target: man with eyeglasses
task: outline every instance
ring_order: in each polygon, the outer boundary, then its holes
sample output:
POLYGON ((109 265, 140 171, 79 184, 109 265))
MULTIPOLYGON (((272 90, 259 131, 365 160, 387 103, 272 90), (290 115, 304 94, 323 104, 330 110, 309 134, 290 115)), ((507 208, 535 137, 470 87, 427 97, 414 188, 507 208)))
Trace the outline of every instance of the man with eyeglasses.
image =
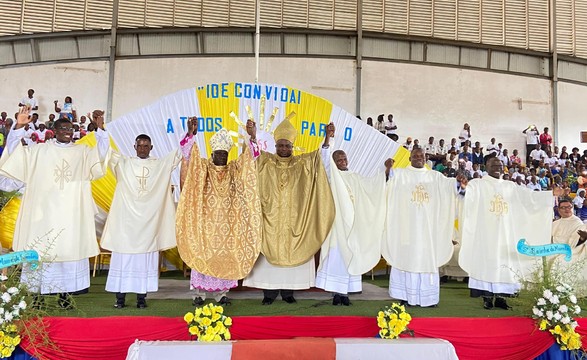
MULTIPOLYGON (((51 261, 42 264, 38 272, 24 266, 21 281, 29 286, 29 290, 43 294, 59 294, 58 305, 66 310, 72 308, 70 294, 85 292, 90 287, 89 266, 89 258, 95 256, 99 253, 94 222, 95 206, 92 196, 90 181, 105 176, 110 150, 108 133, 104 129, 103 111, 96 118, 96 124, 99 129, 96 135, 98 146, 93 148, 85 145, 76 145, 72 144, 73 126, 69 120, 61 119, 54 123, 55 141, 29 146, 19 146, 25 134, 24 128, 31 120, 28 107, 23 107, 19 112, 16 123, 7 140, 6 150, 9 156, 4 156, 0 162, 0 174, 23 182, 27 186, 16 223, 13 244, 13 250, 18 251, 32 249, 36 250, 42 258, 47 258, 51 261)), ((33 306, 39 306, 43 299, 36 296, 33 306)))
MULTIPOLYGON (((568 198, 564 198, 559 201, 558 210, 561 218, 553 222, 552 229, 552 243, 567 244, 571 246, 572 252, 571 262, 563 261, 561 256, 556 256, 554 261, 558 262, 560 266, 570 266, 578 262, 584 262, 587 255, 587 249, 584 244, 587 239, 587 225, 582 222, 577 216, 573 215, 573 204, 568 198)), ((587 273, 587 267, 583 266, 582 276, 585 280, 587 273)))

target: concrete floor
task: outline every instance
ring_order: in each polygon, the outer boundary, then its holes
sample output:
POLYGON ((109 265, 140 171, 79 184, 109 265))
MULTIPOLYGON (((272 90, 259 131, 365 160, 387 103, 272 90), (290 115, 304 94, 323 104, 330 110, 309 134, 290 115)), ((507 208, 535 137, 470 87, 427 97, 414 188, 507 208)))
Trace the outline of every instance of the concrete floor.
MULTIPOLYGON (((189 290, 189 280, 165 279, 159 279, 159 290, 153 293, 149 293, 149 299, 192 299, 192 291, 189 290)), ((383 288, 369 283, 362 282, 363 290, 361 294, 351 294, 351 299, 358 300, 386 300, 390 299, 387 288, 383 288)), ((257 299, 261 300, 263 297, 262 290, 257 289, 243 288, 240 287, 235 290, 231 291, 229 297, 233 299, 257 299)), ((307 290, 300 290, 295 292, 295 298, 300 299, 326 300, 332 297, 331 294, 320 289, 313 289, 307 290)))

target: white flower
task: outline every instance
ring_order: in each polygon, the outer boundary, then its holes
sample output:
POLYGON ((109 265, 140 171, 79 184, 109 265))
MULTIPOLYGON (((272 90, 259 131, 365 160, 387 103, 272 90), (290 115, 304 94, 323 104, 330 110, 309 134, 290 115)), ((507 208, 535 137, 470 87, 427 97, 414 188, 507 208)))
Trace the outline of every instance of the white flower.
POLYGON ((556 289, 558 292, 562 292, 566 289, 562 286, 560 285, 556 287, 556 289))
POLYGON ((568 325, 571 321, 571 320, 568 316, 566 316, 562 318, 561 322, 566 325, 567 323, 568 325))
POLYGON ((25 308, 26 310, 27 305, 26 301, 22 300, 21 300, 18 305, 19 308, 24 310, 25 308))
POLYGON ((551 291, 552 290, 546 289, 543 293, 543 297, 547 299, 550 299, 553 295, 551 291))
POLYGON ((546 305, 546 300, 543 298, 539 298, 537 301, 537 305, 542 306, 542 305, 546 305))
POLYGON ((538 315, 539 311, 539 309, 535 307, 534 306, 532 310, 534 314, 534 315, 538 315))
POLYGON ((8 323, 9 322, 13 319, 13 317, 12 313, 7 312, 5 315, 5 319, 8 323))
POLYGON ((576 296, 572 294, 572 295, 569 296, 569 301, 570 299, 571 303, 576 304, 577 300, 576 296))
POLYGON ((11 301, 11 295, 8 293, 6 292, 2 294, 0 298, 4 301, 3 302, 7 303, 11 301))
POLYGON ((14 287, 10 287, 7 291, 9 294, 13 295, 18 293, 19 292, 18 288, 14 287))
POLYGON ((4 323, 4 318, 2 317, 0 317, 0 324, 4 323))
POLYGON ((561 283, 563 284, 561 285, 565 287, 565 289, 570 290, 573 288, 569 285, 565 283, 561 283))
POLYGON ((560 320, 561 320, 562 316, 559 312, 556 312, 553 317, 555 318, 553 319, 560 320))
POLYGON ((539 310, 537 316, 539 317, 543 317, 544 315, 544 314, 542 310, 539 310))
POLYGON ((575 306, 574 310, 575 309, 574 313, 576 314, 580 314, 581 310, 581 309, 579 305, 575 305, 575 306))
POLYGON ((0 274, 0 281, 6 281, 8 278, 6 275, 0 274))
POLYGON ((550 299, 550 302, 553 304, 558 304, 559 302, 559 297, 557 295, 553 295, 550 299))
POLYGON ((546 312, 546 316, 548 320, 551 320, 553 317, 553 312, 549 310, 547 311, 546 312))
POLYGON ((571 326, 574 330, 578 325, 579 324, 575 321, 574 320, 571 324, 571 326))
POLYGON ((565 313, 568 312, 568 308, 567 306, 563 304, 563 306, 562 304, 559 308, 559 310, 561 313, 565 313))
POLYGON ((12 313, 11 313, 14 318, 18 318, 20 314, 20 309, 16 308, 18 309, 13 310, 12 313))

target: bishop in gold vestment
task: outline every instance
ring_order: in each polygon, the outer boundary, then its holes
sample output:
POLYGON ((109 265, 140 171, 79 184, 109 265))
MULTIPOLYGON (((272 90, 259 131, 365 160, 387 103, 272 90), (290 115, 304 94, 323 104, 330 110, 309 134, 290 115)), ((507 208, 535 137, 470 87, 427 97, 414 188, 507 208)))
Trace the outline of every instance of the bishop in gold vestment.
MULTIPOLYGON (((250 275, 244 280, 243 285, 264 289, 263 304, 271 304, 280 292, 284 300, 289 303, 294 303, 293 290, 311 288, 315 283, 315 273, 314 256, 319 250, 331 228, 335 213, 334 203, 320 151, 316 151, 298 156, 291 156, 297 131, 286 118, 276 129, 274 135, 276 142, 276 154, 262 152, 257 160, 259 183, 263 220, 263 230, 262 253, 250 275)), ((257 135, 250 120, 246 126, 253 139, 257 135)), ((323 146, 328 147, 328 135, 323 146)))
POLYGON ((212 159, 201 159, 198 147, 194 142, 193 132, 186 137, 182 143, 184 154, 191 148, 191 155, 182 168, 182 192, 176 216, 176 227, 178 250, 183 260, 192 270, 191 285, 196 291, 194 305, 201 305, 205 299, 206 292, 213 292, 216 301, 225 304, 229 301, 225 295, 229 289, 237 286, 237 280, 245 277, 251 270, 260 252, 261 238, 261 207, 257 187, 257 171, 253 157, 247 146, 237 160, 226 164, 228 153, 234 144, 226 129, 222 129, 209 140, 213 151, 212 159))

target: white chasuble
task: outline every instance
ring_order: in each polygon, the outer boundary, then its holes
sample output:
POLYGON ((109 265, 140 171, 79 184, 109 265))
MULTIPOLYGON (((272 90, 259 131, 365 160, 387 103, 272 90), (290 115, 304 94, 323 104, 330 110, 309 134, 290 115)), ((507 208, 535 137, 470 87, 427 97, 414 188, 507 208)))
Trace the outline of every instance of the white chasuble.
POLYGON ((551 256, 550 262, 556 262, 556 266, 563 268, 571 266, 578 263, 582 263, 582 268, 579 273, 582 278, 580 279, 576 279, 580 285, 575 290, 579 296, 585 296, 587 289, 587 264, 585 259, 587 258, 587 248, 585 243, 577 246, 580 237, 577 231, 582 230, 587 231, 587 226, 578 217, 573 215, 567 218, 562 218, 553 222, 552 227, 552 243, 566 244, 570 245, 572 252, 571 260, 567 262, 564 255, 551 256))
POLYGON ((388 182, 386 194, 387 202, 387 211, 382 248, 383 257, 395 268, 404 271, 415 273, 438 273, 438 268, 450 260, 453 249, 452 241, 454 228, 454 218, 457 194, 455 179, 443 176, 440 172, 408 166, 404 169, 396 169, 388 182))
POLYGON ((75 261, 95 256, 99 253, 94 222, 94 216, 97 211, 93 198, 90 181, 105 175, 109 154, 101 162, 98 147, 91 148, 85 145, 61 145, 51 142, 28 147, 18 146, 12 154, 2 158, 1 170, 3 174, 25 183, 27 187, 23 197, 16 223, 13 244, 13 250, 18 251, 32 249, 36 250, 40 256, 54 262, 75 261))
POLYGON ((131 254, 138 254, 161 251, 176 246, 175 227, 175 207, 171 190, 171 173, 181 160, 181 154, 179 150, 171 152, 162 159, 149 158, 145 159, 126 157, 114 152, 110 166, 117 180, 117 184, 109 214, 100 244, 102 248, 118 253, 131 254))
POLYGON ((331 230, 321 249, 321 266, 329 253, 330 249, 337 247, 350 275, 361 275, 369 271, 381 260, 381 238, 383 234, 383 227, 385 216, 385 199, 383 195, 385 188, 385 174, 379 174, 371 178, 366 178, 351 172, 338 170, 334 162, 330 159, 330 183, 336 209, 334 222, 331 230))
POLYGON ((584 230, 587 226, 576 216, 573 215, 567 218, 562 218, 557 220, 553 222, 552 227, 552 242, 555 243, 565 244, 569 244, 574 253, 578 242, 580 237, 577 231, 580 230, 584 230))
POLYGON ((517 244, 520 239, 525 239, 528 245, 541 245, 550 243, 553 209, 553 195, 550 191, 537 192, 521 187, 510 181, 485 176, 481 179, 472 180, 468 183, 462 219, 458 220, 462 227, 462 244, 459 260, 460 265, 472 278, 490 283, 500 283, 515 284, 520 282, 520 276, 526 276, 534 267, 538 258, 523 255, 517 252, 517 244))

